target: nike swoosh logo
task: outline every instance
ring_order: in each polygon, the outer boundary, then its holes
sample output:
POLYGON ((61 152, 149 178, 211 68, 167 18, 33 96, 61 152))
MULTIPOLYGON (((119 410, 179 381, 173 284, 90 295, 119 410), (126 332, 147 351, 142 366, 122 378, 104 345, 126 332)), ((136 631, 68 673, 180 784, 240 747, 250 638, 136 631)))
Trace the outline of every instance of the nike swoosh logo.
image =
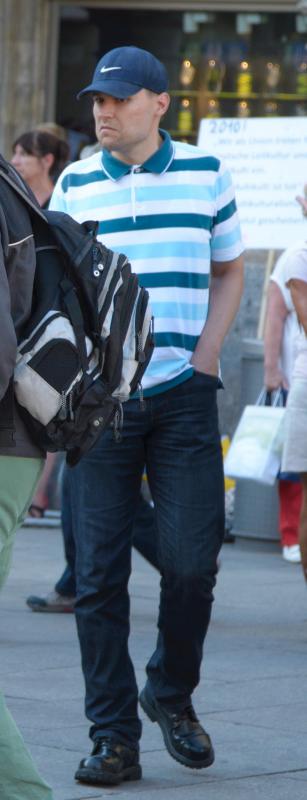
POLYGON ((100 71, 102 73, 104 73, 113 70, 120 70, 123 68, 119 66, 111 67, 105 67, 103 66, 100 71))

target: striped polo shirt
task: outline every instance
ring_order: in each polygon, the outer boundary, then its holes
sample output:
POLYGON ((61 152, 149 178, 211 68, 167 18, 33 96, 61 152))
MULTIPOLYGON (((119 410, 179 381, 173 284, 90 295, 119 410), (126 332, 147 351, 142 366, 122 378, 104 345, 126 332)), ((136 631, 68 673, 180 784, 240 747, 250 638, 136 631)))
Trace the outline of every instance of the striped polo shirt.
POLYGON ((145 394, 155 394, 181 382, 192 374, 190 359, 207 317, 209 300, 210 262, 227 262, 239 256, 243 250, 232 181, 228 171, 219 160, 195 146, 179 142, 173 142, 167 132, 160 131, 163 141, 162 146, 142 165, 128 165, 117 159, 105 149, 85 159, 71 164, 62 173, 55 187, 50 205, 51 209, 64 211, 80 222, 90 219, 99 221, 98 238, 109 248, 126 254, 141 284, 149 290, 155 330, 155 350, 143 380, 145 394))

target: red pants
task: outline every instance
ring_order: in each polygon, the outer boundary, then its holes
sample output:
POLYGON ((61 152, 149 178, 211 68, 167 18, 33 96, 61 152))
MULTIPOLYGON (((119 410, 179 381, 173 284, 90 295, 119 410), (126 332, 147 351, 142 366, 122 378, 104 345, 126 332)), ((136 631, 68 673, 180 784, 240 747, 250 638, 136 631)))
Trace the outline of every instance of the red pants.
POLYGON ((280 480, 278 483, 280 508, 279 509, 279 526, 281 542, 282 546, 291 546, 298 543, 298 530, 302 500, 302 483, 285 480, 280 480))

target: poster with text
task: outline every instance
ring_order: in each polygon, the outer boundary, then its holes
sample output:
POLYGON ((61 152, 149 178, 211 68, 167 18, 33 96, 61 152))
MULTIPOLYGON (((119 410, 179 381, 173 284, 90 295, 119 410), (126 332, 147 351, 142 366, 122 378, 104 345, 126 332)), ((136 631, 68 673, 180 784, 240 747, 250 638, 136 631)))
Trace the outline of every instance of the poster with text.
POLYGON ((295 199, 297 195, 302 195, 304 185, 307 181, 307 117, 245 118, 243 119, 230 118, 218 119, 202 119, 197 144, 204 150, 224 160, 230 168, 236 192, 236 196, 244 241, 246 248, 283 249, 301 239, 307 238, 307 219, 303 217, 300 205, 295 199))

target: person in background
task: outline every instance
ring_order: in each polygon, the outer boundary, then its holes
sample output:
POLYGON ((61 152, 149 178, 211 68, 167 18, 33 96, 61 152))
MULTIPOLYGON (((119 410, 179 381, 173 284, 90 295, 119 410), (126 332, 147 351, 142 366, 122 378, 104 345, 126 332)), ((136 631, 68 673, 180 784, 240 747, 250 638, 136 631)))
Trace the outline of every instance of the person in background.
MULTIPOLYGON (((73 613, 76 599, 76 549, 73 526, 71 479, 71 470, 64 465, 62 477, 62 487, 61 516, 64 550, 66 564, 63 572, 52 590, 43 596, 31 595, 25 600, 28 606, 33 612, 52 613, 73 613)), ((148 499, 141 490, 137 506, 133 531, 133 546, 155 569, 159 570, 158 541, 154 509, 148 499)))
MULTIPOLYGON (((286 284, 286 279, 288 263, 303 246, 303 242, 299 242, 287 249, 278 259, 270 279, 268 294, 264 336, 264 384, 268 392, 272 392, 281 389, 286 397, 290 385, 294 359, 294 345, 299 329, 297 317, 290 291, 286 284)), ((279 503, 279 527, 283 558, 290 563, 300 563, 301 559, 300 549, 298 541, 298 531, 302 499, 302 488, 299 476, 294 473, 280 476, 278 483, 279 503)))
MULTIPOLYGON (((13 143, 13 155, 11 161, 13 166, 30 187, 38 202, 42 208, 48 208, 55 181, 69 161, 69 147, 64 138, 66 133, 52 123, 42 123, 38 128, 22 133, 13 143)), ((48 504, 48 486, 56 461, 56 455, 48 453, 43 474, 28 512, 30 517, 39 518, 43 517, 48 504)))
POLYGON ((148 476, 156 514, 160 568, 162 574, 157 646, 147 666, 147 682, 138 699, 147 716, 160 725, 169 754, 185 766, 198 769, 210 766, 215 758, 211 740, 195 714, 191 695, 198 683, 204 642, 209 624, 217 569, 217 557, 224 538, 224 480, 216 398, 220 386, 219 357, 222 344, 238 308, 243 286, 242 245, 231 176, 219 159, 191 145, 174 142, 160 124, 170 102, 166 69, 152 54, 137 47, 120 47, 105 54, 96 66, 92 83, 81 92, 92 95, 96 134, 103 150, 66 168, 56 184, 50 208, 67 212, 80 222, 91 216, 99 220, 99 238, 108 246, 127 255, 142 284, 149 289, 155 324, 155 349, 143 381, 145 407, 137 395, 125 404, 122 441, 114 446, 112 431, 106 431, 91 452, 72 470, 73 519, 76 548, 77 599, 75 609, 86 687, 86 714, 91 721, 92 755, 82 760, 74 777, 85 784, 109 785, 142 778, 139 751, 141 724, 137 710, 138 690, 128 647, 129 623, 128 583, 131 567, 132 528, 144 467, 148 476))
POLYGON ((81 159, 87 158, 93 154, 100 151, 101 150, 101 146, 99 142, 95 142, 88 145, 86 145, 81 149, 79 157, 81 159))
POLYGON ((300 326, 295 343, 295 355, 292 376, 285 417, 285 437, 282 460, 282 470, 299 472, 301 478, 303 494, 299 528, 299 540, 303 572, 307 582, 307 239, 302 247, 294 252, 287 262, 286 275, 286 284, 290 291, 292 300, 300 326))
MULTIPOLYGON (((44 456, 31 438, 19 414, 13 396, 13 374, 17 350, 17 341, 31 313, 32 301, 32 291, 36 261, 31 222, 27 209, 4 179, 3 174, 8 174, 11 180, 18 183, 19 179, 14 170, 0 156, 0 312, 1 326, 0 349, 0 588, 8 575, 15 533, 21 525, 44 465, 44 456)), ((52 791, 38 773, 31 756, 6 706, 3 696, 0 691, 0 772, 1 800, 52 800, 52 791)))
POLYGON ((48 208, 49 202, 54 186, 55 181, 59 176, 69 160, 69 146, 64 140, 59 138, 47 130, 36 129, 24 133, 17 137, 13 144, 13 154, 11 162, 22 177, 28 184, 42 208, 48 208))

